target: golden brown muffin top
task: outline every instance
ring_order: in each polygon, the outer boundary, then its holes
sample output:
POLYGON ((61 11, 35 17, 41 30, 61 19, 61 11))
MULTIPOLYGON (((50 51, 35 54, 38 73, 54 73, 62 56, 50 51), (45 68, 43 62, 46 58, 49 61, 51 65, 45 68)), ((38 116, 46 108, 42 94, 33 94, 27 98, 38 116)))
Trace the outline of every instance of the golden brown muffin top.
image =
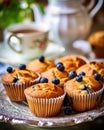
POLYGON ((55 98, 60 96, 64 94, 64 90, 60 87, 51 83, 41 83, 34 85, 26 89, 25 90, 25 94, 34 98, 55 98))
POLYGON ((70 93, 75 95, 79 94, 83 95, 88 94, 95 92, 99 90, 103 87, 103 85, 101 81, 97 81, 94 77, 95 76, 83 76, 83 80, 80 82, 77 81, 76 78, 73 79, 66 82, 65 85, 65 90, 69 95, 70 93))
POLYGON ((78 74, 82 71, 86 73, 87 77, 88 76, 92 75, 97 72, 98 73, 103 77, 104 77, 104 63, 100 62, 99 62, 94 61, 90 62, 78 68, 77 71, 78 74))
POLYGON ((63 57, 62 57, 58 59, 57 59, 56 63, 59 62, 63 63, 64 66, 66 71, 69 72, 73 70, 75 70, 79 68, 81 66, 87 63, 87 59, 83 57, 83 59, 81 56, 73 55, 67 55, 63 57))
POLYGON ((36 59, 28 63, 26 68, 29 70, 31 70, 31 71, 40 73, 46 71, 55 66, 54 61, 48 58, 45 58, 43 62, 39 61, 39 59, 36 59))
POLYGON ((47 81, 51 83, 54 78, 58 78, 60 80, 60 84, 63 85, 69 78, 68 77, 68 73, 65 71, 61 71, 59 70, 55 67, 50 69, 49 70, 42 73, 41 72, 41 76, 46 78, 49 80, 47 81))
POLYGON ((22 70, 18 68, 14 68, 16 69, 12 69, 14 70, 10 73, 8 73, 8 72, 3 75, 2 78, 2 82, 7 83, 17 83, 24 82, 28 82, 32 80, 36 80, 34 79, 38 78, 38 74, 35 73, 25 69, 26 70, 22 70))
POLYGON ((99 32, 95 32, 89 36, 88 40, 90 44, 99 46, 104 47, 104 31, 97 31, 99 32))

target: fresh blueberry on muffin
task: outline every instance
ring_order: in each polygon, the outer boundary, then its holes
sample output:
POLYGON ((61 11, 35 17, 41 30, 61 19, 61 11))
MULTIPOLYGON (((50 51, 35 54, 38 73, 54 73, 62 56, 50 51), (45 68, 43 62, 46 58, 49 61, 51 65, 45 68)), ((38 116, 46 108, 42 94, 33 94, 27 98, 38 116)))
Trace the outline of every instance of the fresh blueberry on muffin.
POLYGON ((26 69, 26 65, 24 64, 20 64, 19 67, 19 69, 24 70, 26 69))
POLYGON ((44 77, 40 78, 40 81, 38 82, 43 83, 48 83, 48 79, 44 77))
POLYGON ((94 76, 95 79, 99 81, 100 79, 101 81, 101 75, 99 73, 95 73, 94 76))
POLYGON ((15 83, 19 81, 19 77, 17 75, 15 78, 14 76, 13 83, 15 83))
POLYGON ((38 58, 40 62, 44 62, 45 57, 43 56, 39 56, 38 58))
POLYGON ((92 93, 92 91, 90 87, 86 85, 80 90, 84 91, 87 91, 88 94, 92 93))
POLYGON ((85 76, 85 71, 84 73, 83 71, 78 74, 84 76, 85 76))
POLYGON ((59 64, 63 65, 63 63, 59 62, 58 63, 57 61, 56 66, 59 64))
POLYGON ((76 71, 70 71, 69 74, 69 78, 72 79, 77 76, 77 75, 76 71))
POLYGON ((58 85, 60 82, 61 81, 57 78, 54 78, 52 81, 53 84, 58 85))
POLYGON ((61 71, 64 71, 65 68, 63 64, 59 62, 59 63, 56 64, 57 69, 61 71))
POLYGON ((12 73, 13 69, 10 65, 7 69, 7 71, 8 73, 12 73))
POLYGON ((76 77, 76 81, 81 82, 83 79, 84 78, 80 75, 77 75, 76 77))

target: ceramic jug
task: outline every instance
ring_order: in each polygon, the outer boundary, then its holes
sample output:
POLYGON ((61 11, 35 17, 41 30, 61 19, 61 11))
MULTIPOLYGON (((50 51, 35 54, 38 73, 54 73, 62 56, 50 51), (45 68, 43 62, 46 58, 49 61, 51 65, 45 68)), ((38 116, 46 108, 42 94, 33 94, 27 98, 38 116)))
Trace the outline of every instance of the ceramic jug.
POLYGON ((71 51, 73 48, 72 43, 76 40, 81 39, 85 39, 88 35, 89 34, 92 23, 93 16, 98 12, 101 7, 103 3, 103 0, 98 0, 96 4, 95 5, 95 0, 90 0, 90 2, 88 6, 86 7, 82 5, 83 0, 48 0, 48 5, 45 9, 45 15, 42 15, 39 10, 37 6, 38 5, 34 5, 33 7, 35 20, 37 20, 34 22, 43 22, 47 24, 50 28, 49 39, 52 40, 58 44, 65 47, 67 53, 71 52, 71 51))

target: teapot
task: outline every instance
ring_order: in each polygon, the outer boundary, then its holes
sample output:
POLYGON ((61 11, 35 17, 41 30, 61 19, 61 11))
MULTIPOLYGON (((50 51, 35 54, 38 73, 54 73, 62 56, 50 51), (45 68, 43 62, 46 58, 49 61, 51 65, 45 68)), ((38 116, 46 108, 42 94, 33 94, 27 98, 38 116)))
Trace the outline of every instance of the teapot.
POLYGON ((90 3, 86 7, 82 5, 83 0, 48 0, 48 5, 45 9, 45 13, 43 16, 36 4, 34 4, 32 8, 34 13, 35 21, 36 22, 43 22, 49 26, 50 30, 49 36, 49 40, 51 40, 60 45, 60 46, 64 46, 66 54, 67 53, 71 53, 73 49, 73 45, 72 43, 76 40, 81 39, 85 39, 88 35, 89 34, 92 23, 92 20, 95 15, 99 10, 101 7, 103 3, 103 0, 98 0, 96 4, 95 5, 95 0, 90 0, 90 3))

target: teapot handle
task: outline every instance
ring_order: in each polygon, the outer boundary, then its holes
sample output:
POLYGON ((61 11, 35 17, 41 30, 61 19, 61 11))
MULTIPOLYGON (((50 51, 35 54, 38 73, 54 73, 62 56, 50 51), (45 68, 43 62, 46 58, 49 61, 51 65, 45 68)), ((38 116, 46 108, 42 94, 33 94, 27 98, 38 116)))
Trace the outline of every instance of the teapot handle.
POLYGON ((97 0, 97 2, 95 6, 92 10, 91 9, 94 5, 95 4, 95 0, 90 0, 90 3, 87 7, 88 12, 90 10, 91 10, 89 13, 90 16, 92 17, 96 16, 95 15, 99 10, 103 4, 103 0, 97 0))

